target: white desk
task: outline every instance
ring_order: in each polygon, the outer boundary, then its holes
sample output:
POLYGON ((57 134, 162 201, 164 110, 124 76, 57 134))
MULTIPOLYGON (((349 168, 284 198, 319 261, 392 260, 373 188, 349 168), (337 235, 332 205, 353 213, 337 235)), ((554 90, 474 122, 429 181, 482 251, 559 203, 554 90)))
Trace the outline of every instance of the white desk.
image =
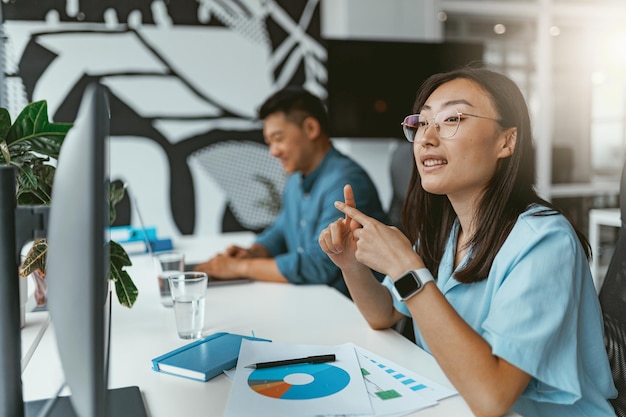
POLYGON ((197 263, 208 259, 219 252, 221 252, 228 246, 232 244, 236 244, 243 247, 248 247, 254 242, 255 234, 251 232, 234 232, 211 236, 198 237, 194 236, 181 236, 174 239, 173 244, 175 249, 185 252, 185 260, 190 263, 197 263))
POLYGON ((24 326, 21 330, 22 362, 22 369, 24 369, 29 363, 32 356, 36 350, 41 339, 44 335, 49 325, 49 317, 47 312, 34 312, 32 313, 28 313, 28 320, 26 320, 24 326))
MULTIPOLYGON (((300 286, 284 284, 252 283, 240 285, 210 287, 207 292, 205 334, 223 331, 249 335, 253 330, 255 335, 279 342, 302 344, 338 344, 352 342, 446 386, 450 384, 433 358, 393 330, 375 331, 370 328, 351 301, 335 290, 326 286, 300 286)), ((129 271, 141 293, 133 309, 122 308, 114 299, 113 309, 110 387, 138 385, 142 392, 150 417, 195 416, 223 416, 232 383, 224 374, 204 383, 158 373, 151 369, 151 359, 186 343, 177 337, 173 311, 160 305, 156 279, 150 259, 146 254, 133 259, 134 264, 129 271)), ((54 333, 48 330, 23 375, 25 400, 32 400, 51 397, 61 384, 61 371, 54 340, 54 333)), ((473 414, 459 395, 441 401, 437 406, 417 412, 416 416, 430 417, 469 416, 473 414)), ((189 257, 203 258, 213 253, 215 245, 224 245, 224 239, 204 239, 204 247, 189 257)), ((187 241, 175 246, 182 247, 191 243, 187 241)), ((251 237, 239 236, 244 240, 251 237)))
POLYGON ((600 227, 604 226, 621 227, 621 220, 620 209, 616 208, 617 209, 591 209, 589 212, 589 240, 593 256, 593 260, 590 263, 595 289, 599 292, 604 278, 600 272, 598 259, 600 254, 600 227))

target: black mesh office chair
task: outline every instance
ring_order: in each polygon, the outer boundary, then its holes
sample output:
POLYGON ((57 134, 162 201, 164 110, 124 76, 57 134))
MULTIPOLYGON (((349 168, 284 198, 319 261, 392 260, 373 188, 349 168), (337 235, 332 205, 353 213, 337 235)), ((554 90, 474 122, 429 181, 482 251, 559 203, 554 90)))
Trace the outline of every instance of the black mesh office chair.
MULTIPOLYGON (((392 199, 388 211, 388 216, 392 225, 397 227, 404 232, 401 222, 403 204, 408 189, 413 167, 415 163, 413 153, 413 145, 406 141, 398 141, 397 146, 391 157, 390 166, 390 172, 392 188, 392 199)), ((407 318, 402 318, 394 327, 395 330, 410 340, 415 342, 413 323, 411 319, 407 318)))
POLYGON ((622 172, 620 191, 621 226, 613 255, 608 268, 600 293, 600 298, 604 319, 606 345, 613 376, 618 392, 618 397, 611 401, 618 417, 626 417, 626 224, 626 163, 622 172))
POLYGON ((397 147, 393 152, 390 163, 390 172, 392 188, 392 199, 388 210, 388 214, 391 224, 403 230, 401 223, 402 207, 409 184, 412 172, 413 166, 415 164, 413 154, 412 144, 406 141, 398 141, 397 147))

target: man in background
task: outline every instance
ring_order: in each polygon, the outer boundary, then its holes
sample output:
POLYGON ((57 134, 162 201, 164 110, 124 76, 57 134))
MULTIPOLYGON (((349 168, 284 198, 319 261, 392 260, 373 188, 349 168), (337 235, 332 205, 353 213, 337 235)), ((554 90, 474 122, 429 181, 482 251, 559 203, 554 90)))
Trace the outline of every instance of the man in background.
POLYGON ((283 194, 281 210, 273 224, 260 234, 249 248, 230 246, 222 253, 197 266, 197 270, 222 279, 248 277, 256 280, 300 284, 328 284, 348 296, 348 291, 339 270, 320 248, 318 238, 321 231, 343 214, 332 205, 336 201, 344 201, 343 189, 346 184, 352 184, 357 207, 362 211, 383 222, 388 223, 387 215, 383 210, 375 187, 365 170, 354 161, 334 148, 331 141, 328 116, 321 100, 301 87, 289 87, 275 93, 265 101, 259 109, 258 116, 263 122, 263 134, 271 155, 279 160, 284 170, 289 176, 283 194))

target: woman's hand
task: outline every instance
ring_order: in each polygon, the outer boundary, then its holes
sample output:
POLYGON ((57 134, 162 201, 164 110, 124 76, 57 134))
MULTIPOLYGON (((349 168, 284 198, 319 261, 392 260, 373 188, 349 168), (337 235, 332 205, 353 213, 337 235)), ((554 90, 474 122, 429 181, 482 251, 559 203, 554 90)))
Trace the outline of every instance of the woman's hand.
POLYGON ((336 207, 362 226, 352 233, 356 242, 355 258, 361 263, 394 279, 410 269, 418 269, 424 267, 423 262, 414 250, 413 246, 406 236, 396 227, 386 225, 362 213, 356 209, 339 202, 336 207))
MULTIPOLYGON (((318 240, 321 248, 338 267, 342 269, 355 267, 359 266, 355 256, 356 246, 356 241, 352 233, 357 229, 361 227, 357 222, 353 222, 351 218, 347 216, 332 223, 320 233, 318 240)), ((353 191, 350 185, 344 187, 344 204, 355 207, 355 201, 353 191)))
MULTIPOLYGON (((345 185, 344 190, 344 202, 336 202, 335 206, 346 215, 344 219, 340 219, 332 223, 322 231, 319 237, 319 242, 322 249, 336 265, 340 267, 345 281, 353 300, 369 324, 374 329, 385 329, 390 327, 403 317, 393 306, 391 296, 387 289, 383 287, 369 268, 387 274, 391 268, 385 265, 395 262, 396 257, 390 257, 389 263, 383 258, 387 256, 381 249, 386 245, 392 253, 394 245, 405 246, 408 253, 407 259, 412 259, 415 265, 423 265, 420 258, 413 252, 411 244, 398 229, 390 227, 362 213, 356 209, 353 191, 350 185, 345 185), (387 244, 383 239, 390 239, 387 244)), ((402 269, 397 276, 411 268, 402 269)))
POLYGON ((346 185, 344 189, 344 196, 345 202, 336 202, 335 207, 347 216, 330 224, 320 235, 319 241, 322 248, 329 256, 333 262, 343 270, 357 264, 361 264, 394 278, 411 269, 417 269, 424 266, 422 260, 414 251, 411 243, 403 233, 395 227, 386 225, 373 218, 362 213, 356 207, 353 192, 350 185, 346 185))

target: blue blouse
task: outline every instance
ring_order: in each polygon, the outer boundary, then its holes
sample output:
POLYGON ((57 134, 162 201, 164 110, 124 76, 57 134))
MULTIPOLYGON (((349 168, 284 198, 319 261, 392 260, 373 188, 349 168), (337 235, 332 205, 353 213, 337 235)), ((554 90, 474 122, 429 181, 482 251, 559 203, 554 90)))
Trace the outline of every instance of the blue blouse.
MULTIPOLYGON (((495 258, 487 279, 473 284, 462 284, 454 279, 453 272, 456 243, 460 227, 457 220, 449 237, 438 273, 437 286, 462 318, 491 345, 493 354, 504 359, 532 376, 532 380, 511 409, 524 416, 615 416, 614 410, 606 398, 614 398, 616 394, 604 344, 602 315, 587 259, 575 233, 568 221, 562 215, 534 215, 546 207, 535 206, 520 216, 507 239, 495 258)), ((395 309, 410 317, 405 304, 394 299, 395 309)), ((419 346, 429 350, 416 325, 416 339, 419 346)), ((387 276, 383 284, 389 288, 393 281, 387 276)), ((471 256, 471 249, 460 266, 471 256)))
POLYGON ((305 178, 301 173, 294 173, 288 179, 284 190, 281 210, 274 223, 257 237, 256 242, 268 249, 282 275, 293 284, 325 284, 335 287, 347 296, 347 288, 338 268, 321 249, 318 242, 319 233, 331 223, 344 215, 334 207, 334 201, 344 201, 343 189, 346 184, 350 184, 354 191, 357 208, 366 214, 383 222, 388 223, 387 215, 383 210, 375 186, 364 169, 351 159, 332 147, 319 166, 305 178))

